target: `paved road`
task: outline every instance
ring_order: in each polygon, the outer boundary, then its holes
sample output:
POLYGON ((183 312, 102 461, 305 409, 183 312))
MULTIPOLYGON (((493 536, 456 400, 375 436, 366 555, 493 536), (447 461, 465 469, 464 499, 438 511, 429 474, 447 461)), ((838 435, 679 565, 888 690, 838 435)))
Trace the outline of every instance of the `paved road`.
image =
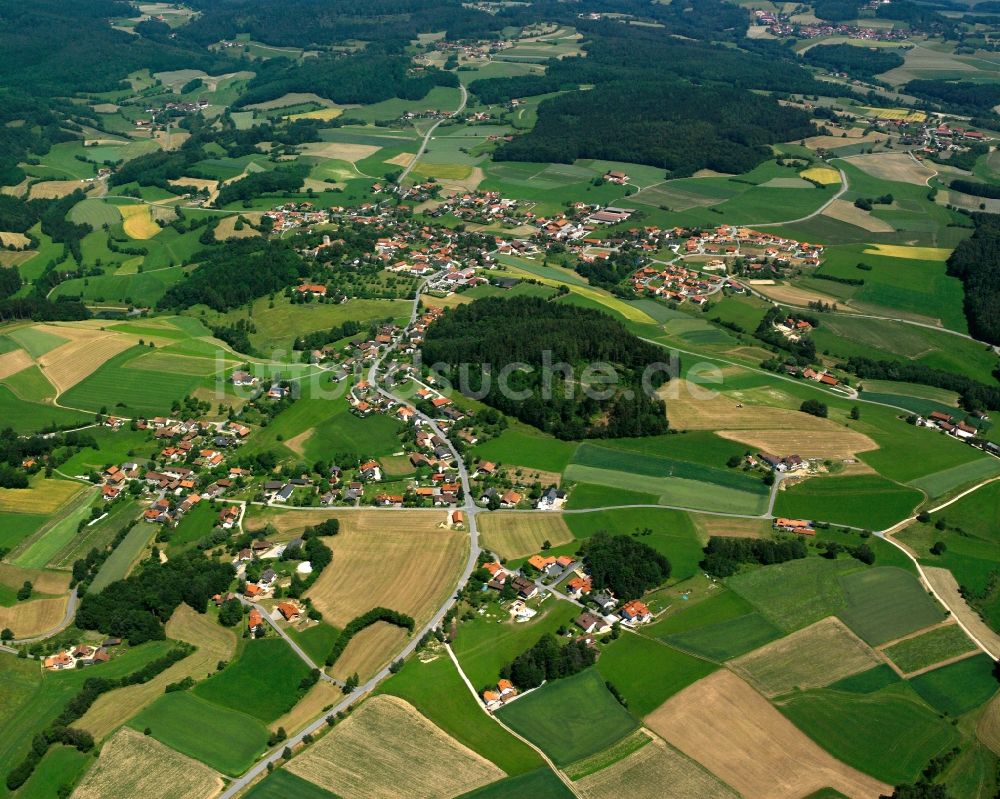
MULTIPOLYGON (((424 153, 434 132, 441 123, 450 117, 446 117, 439 120, 427 131, 415 157, 411 160, 409 164, 400 175, 396 184, 401 186, 421 157, 424 153)), ((461 100, 459 107, 452 113, 452 117, 461 113, 465 108, 468 98, 468 94, 466 88, 460 84, 461 100)))
POLYGON ((838 199, 849 189, 849 185, 847 176, 843 169, 836 167, 840 175, 841 182, 841 186, 834 196, 820 207, 809 214, 795 219, 772 222, 739 223, 733 222, 727 224, 736 227, 764 227, 788 225, 807 221, 821 214, 834 202, 838 199))

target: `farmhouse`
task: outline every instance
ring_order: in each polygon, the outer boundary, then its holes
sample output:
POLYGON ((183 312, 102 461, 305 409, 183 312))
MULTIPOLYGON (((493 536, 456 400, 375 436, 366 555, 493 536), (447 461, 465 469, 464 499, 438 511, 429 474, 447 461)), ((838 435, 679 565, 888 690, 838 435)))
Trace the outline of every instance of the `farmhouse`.
POLYGON ((802 535, 815 535, 815 531, 812 526, 811 522, 804 520, 779 517, 774 520, 773 525, 774 529, 784 532, 790 532, 802 535))
POLYGON ((623 623, 629 625, 636 625, 646 623, 652 620, 653 616, 648 607, 641 600, 634 600, 624 604, 619 613, 623 623))
POLYGON ((604 633, 611 630, 611 626, 603 616, 587 611, 586 611, 574 620, 574 624, 587 634, 598 633, 604 633))

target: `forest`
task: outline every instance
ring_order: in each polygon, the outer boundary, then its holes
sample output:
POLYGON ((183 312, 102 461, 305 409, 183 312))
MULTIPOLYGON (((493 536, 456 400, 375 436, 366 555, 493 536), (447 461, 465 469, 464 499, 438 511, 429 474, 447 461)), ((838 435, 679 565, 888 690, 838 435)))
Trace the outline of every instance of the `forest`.
POLYGON ((1000 343, 1000 216, 989 214, 974 214, 975 229, 972 236, 962 241, 947 260, 947 274, 960 278, 964 286, 964 309, 970 333, 973 337, 995 345, 1000 343))
POLYGON ((968 81, 935 80, 914 80, 907 83, 903 88, 905 92, 947 108, 958 113, 979 114, 990 114, 993 108, 1000 103, 1000 84, 990 83, 975 83, 968 81))
POLYGON ((891 69, 901 66, 905 60, 896 50, 882 49, 872 49, 845 44, 813 46, 803 54, 803 58, 808 64, 836 72, 844 72, 855 78, 871 80, 876 76, 891 69))
POLYGON ((590 538, 585 540, 581 548, 585 563, 591 575, 594 589, 598 591, 610 590, 618 600, 624 602, 642 597, 646 592, 666 582, 671 573, 671 564, 665 556, 645 543, 627 535, 612 535, 605 531, 599 531, 590 538))
POLYGON ((544 101, 538 106, 538 121, 533 130, 496 149, 494 160, 569 163, 585 158, 641 163, 664 168, 671 178, 686 177, 703 168, 729 173, 744 173, 773 156, 769 144, 804 138, 815 132, 807 114, 797 109, 781 106, 772 98, 728 87, 659 83, 609 83, 587 91, 567 93, 544 101))
POLYGON ((860 379, 886 380, 915 383, 950 390, 959 393, 961 406, 969 412, 981 412, 1000 409, 1000 387, 986 385, 965 376, 927 366, 920 363, 903 363, 895 361, 877 360, 861 356, 852 356, 839 367, 852 372, 860 379))
POLYGON ((808 553, 807 547, 801 539, 777 541, 773 540, 712 536, 704 549, 705 557, 700 566, 715 577, 726 577, 736 573, 743 564, 769 565, 806 557, 808 553))
POLYGON ((657 435, 668 429, 663 401, 648 395, 641 384, 648 368, 648 388, 655 389, 669 378, 659 367, 663 352, 628 332, 622 324, 600 311, 529 297, 510 298, 484 298, 450 310, 429 328, 423 348, 424 360, 463 391, 512 416, 563 439, 657 435), (615 374, 608 379, 591 366, 599 364, 611 365, 615 374), (586 382, 588 390, 581 390, 579 383, 586 382))
POLYGON ((170 287, 158 304, 161 309, 178 310, 201 304, 222 312, 244 305, 259 297, 282 290, 308 274, 307 266, 286 241, 249 238, 227 242, 223 247, 196 254, 193 260, 203 262, 182 281, 170 287))

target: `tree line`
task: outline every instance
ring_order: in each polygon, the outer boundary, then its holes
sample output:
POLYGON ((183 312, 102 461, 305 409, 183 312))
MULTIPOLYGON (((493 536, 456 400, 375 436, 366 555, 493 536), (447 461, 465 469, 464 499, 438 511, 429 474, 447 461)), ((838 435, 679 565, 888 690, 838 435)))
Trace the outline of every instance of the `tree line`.
POLYGON ((871 359, 863 356, 852 356, 838 367, 852 372, 860 379, 885 380, 916 383, 958 392, 961 406, 969 412, 977 412, 1000 409, 1000 387, 987 385, 966 376, 929 367, 923 364, 871 359))
POLYGON ((407 614, 381 607, 376 607, 348 623, 335 641, 326 661, 326 666, 330 667, 334 665, 355 635, 364 629, 378 622, 385 622, 406 629, 412 634, 415 626, 415 620, 407 614))
POLYGON ((520 690, 527 690, 538 687, 544 682, 571 676, 596 663, 597 651, 579 639, 562 645, 551 633, 546 633, 529 649, 519 655, 501 669, 500 676, 511 681, 520 690))
POLYGON ((770 565, 807 557, 807 548, 805 542, 800 539, 776 540, 712 536, 704 548, 705 557, 700 564, 701 568, 715 577, 726 577, 737 573, 743 564, 770 565))

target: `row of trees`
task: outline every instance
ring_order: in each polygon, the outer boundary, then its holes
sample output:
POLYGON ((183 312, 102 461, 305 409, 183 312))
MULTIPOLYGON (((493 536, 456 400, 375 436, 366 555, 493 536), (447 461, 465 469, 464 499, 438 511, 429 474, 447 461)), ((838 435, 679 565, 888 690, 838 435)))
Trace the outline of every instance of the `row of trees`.
POLYGON ((736 573, 743 564, 771 565, 795 559, 801 559, 807 556, 807 545, 800 539, 778 540, 712 536, 704 549, 705 557, 699 565, 708 573, 716 577, 726 577, 736 573))
POLYGON ((501 677, 508 679, 520 690, 528 690, 539 686, 544 682, 570 676, 579 672, 594 664, 597 656, 597 651, 579 639, 563 645, 550 633, 546 633, 531 647, 501 669, 501 677))
POLYGON ((342 654, 353 637, 364 629, 378 622, 385 622, 406 629, 412 634, 415 626, 415 621, 411 616, 389 609, 381 607, 376 607, 348 623, 335 641, 326 662, 327 667, 333 666, 342 654))

